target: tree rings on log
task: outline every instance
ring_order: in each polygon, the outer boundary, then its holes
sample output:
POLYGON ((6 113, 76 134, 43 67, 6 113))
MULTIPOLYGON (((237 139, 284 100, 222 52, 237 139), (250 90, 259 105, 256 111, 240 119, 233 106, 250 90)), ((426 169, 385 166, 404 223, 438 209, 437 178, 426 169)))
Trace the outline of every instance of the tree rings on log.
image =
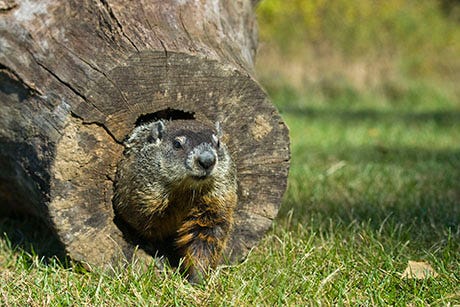
POLYGON ((128 58, 125 63, 114 68, 92 84, 83 95, 87 99, 73 108, 71 118, 58 145, 54 167, 56 194, 51 196, 50 213, 55 227, 72 257, 96 265, 112 262, 121 255, 127 258, 135 248, 123 239, 123 235, 113 222, 114 217, 111 202, 114 174, 123 150, 122 142, 138 123, 151 117, 220 121, 230 153, 237 166, 238 188, 238 207, 236 212, 234 232, 227 249, 225 257, 232 260, 241 259, 257 243, 270 226, 278 211, 286 185, 289 162, 289 144, 288 131, 277 111, 267 98, 266 94, 250 75, 212 60, 180 53, 149 52, 137 53, 128 58))

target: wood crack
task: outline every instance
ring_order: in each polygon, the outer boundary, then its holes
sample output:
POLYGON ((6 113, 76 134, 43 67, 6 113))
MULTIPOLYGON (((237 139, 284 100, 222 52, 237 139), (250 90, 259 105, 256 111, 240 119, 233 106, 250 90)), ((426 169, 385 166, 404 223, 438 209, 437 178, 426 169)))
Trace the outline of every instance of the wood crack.
POLYGON ((145 12, 144 5, 141 5, 144 18, 150 30, 151 31, 152 31, 154 37, 157 38, 164 51, 165 56, 167 59, 168 55, 168 51, 163 41, 159 37, 154 29, 151 24, 145 12))
POLYGON ((72 111, 69 113, 74 117, 81 120, 83 125, 95 125, 105 130, 106 132, 113 140, 115 142, 118 144, 123 145, 123 142, 118 140, 114 135, 103 123, 95 121, 85 121, 85 119, 74 112, 72 111))
POLYGON ((10 77, 10 78, 14 79, 24 85, 30 93, 34 95, 43 96, 43 92, 42 94, 38 89, 31 85, 27 83, 24 79, 20 77, 18 73, 17 73, 11 68, 7 66, 2 63, 0 63, 0 70, 2 70, 6 72, 10 77))
MULTIPOLYGON (((82 99, 86 102, 88 102, 87 98, 71 85, 67 82, 61 79, 58 75, 48 68, 43 64, 35 59, 36 63, 50 74, 58 81, 73 92, 76 95, 82 99)), ((108 128, 102 123, 94 121, 92 122, 85 121, 85 119, 75 113, 71 111, 71 115, 82 120, 84 124, 95 124, 103 128, 113 140, 117 143, 121 144, 108 128)), ((97 107, 92 104, 91 105, 97 109, 97 107)), ((99 111, 102 113, 100 110, 99 111)))
POLYGON ((107 76, 108 75, 96 66, 92 64, 91 63, 80 56, 72 50, 63 44, 53 38, 54 41, 69 52, 69 53, 73 55, 78 59, 90 67, 90 68, 99 73, 109 81, 119 93, 122 98, 123 101, 129 111, 132 111, 131 107, 126 97, 119 87, 112 79, 107 76))
MULTIPOLYGON (((188 30, 186 26, 185 25, 182 15, 182 9, 180 6, 179 11, 179 17, 180 23, 183 29, 189 40, 191 45, 193 44, 193 39, 188 30)), ((193 48, 196 49, 196 48, 197 47, 193 48)))
MULTIPOLYGON (((167 57, 167 51, 162 41, 158 38, 156 33, 151 24, 146 14, 144 6, 144 3, 142 3, 141 6, 143 15, 146 23, 153 35, 153 37, 157 38, 162 46, 165 52, 165 53, 167 57)), ((149 42, 149 46, 153 49, 154 49, 153 47, 149 42)))
POLYGON ((87 101, 87 98, 76 89, 69 83, 60 78, 59 76, 43 64, 35 59, 36 63, 42 68, 46 71, 58 81, 73 92, 75 94, 85 101, 87 101))
POLYGON ((165 56, 167 59, 168 55, 168 51, 166 47, 161 39, 159 39, 159 41, 164 51, 165 56))
POLYGON ((126 38, 135 49, 138 53, 139 51, 139 50, 136 45, 125 32, 121 23, 116 16, 107 0, 100 0, 100 1, 105 9, 106 9, 109 15, 114 21, 118 28, 122 36, 126 38))

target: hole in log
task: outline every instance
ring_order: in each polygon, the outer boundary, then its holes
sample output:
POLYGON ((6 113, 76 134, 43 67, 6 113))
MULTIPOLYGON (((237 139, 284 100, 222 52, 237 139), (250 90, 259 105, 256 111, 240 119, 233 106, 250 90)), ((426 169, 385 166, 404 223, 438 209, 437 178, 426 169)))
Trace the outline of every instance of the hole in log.
POLYGON ((141 115, 137 120, 135 124, 137 128, 137 126, 154 121, 162 119, 167 120, 194 120, 195 118, 195 113, 193 112, 189 112, 182 110, 168 108, 163 110, 162 110, 152 113, 141 115))

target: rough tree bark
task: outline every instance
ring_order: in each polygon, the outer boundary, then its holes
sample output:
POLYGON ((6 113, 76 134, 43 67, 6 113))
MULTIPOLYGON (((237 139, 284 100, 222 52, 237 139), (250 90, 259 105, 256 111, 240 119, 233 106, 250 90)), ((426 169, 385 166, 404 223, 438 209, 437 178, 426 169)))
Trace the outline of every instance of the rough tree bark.
POLYGON ((116 166, 123 152, 122 142, 139 121, 150 116, 220 120, 233 158, 237 164, 239 187, 239 199, 235 232, 226 253, 229 258, 237 259, 245 255, 260 239, 277 213, 286 184, 289 161, 289 145, 287 128, 254 77, 253 65, 257 42, 257 33, 253 0, 154 1, 92 0, 79 1, 75 0, 7 0, 0 3, 0 211, 20 211, 41 216, 57 234, 72 258, 93 265, 104 266, 133 256, 134 246, 126 240, 115 224, 111 200, 116 166))

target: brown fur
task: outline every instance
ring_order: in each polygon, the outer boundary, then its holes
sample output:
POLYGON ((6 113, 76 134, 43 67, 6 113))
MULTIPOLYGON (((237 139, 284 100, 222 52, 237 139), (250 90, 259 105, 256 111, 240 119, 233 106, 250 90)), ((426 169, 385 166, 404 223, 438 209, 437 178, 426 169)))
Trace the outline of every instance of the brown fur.
MULTIPOLYGON (((183 266, 191 281, 199 281, 207 275, 208 271, 219 263, 233 226, 233 215, 237 202, 235 167, 228 154, 225 144, 214 146, 217 157, 217 161, 212 174, 201 180, 188 175, 177 175, 184 170, 176 164, 184 163, 184 159, 175 157, 168 144, 168 137, 178 131, 185 134, 184 126, 194 132, 206 131, 197 137, 202 142, 204 138, 206 144, 211 144, 212 140, 205 137, 210 127, 187 122, 183 125, 176 123, 166 124, 161 141, 157 145, 145 144, 143 130, 132 137, 134 145, 128 148, 118 167, 117 178, 115 186, 114 207, 116 213, 137 231, 142 238, 153 243, 171 239, 170 243, 179 257, 183 258, 183 266), (165 182, 169 178, 179 178, 171 182, 165 182), (145 165, 147 160, 155 163, 145 165), (172 165, 165 169, 164 165, 172 165)), ((203 145, 198 144, 185 154, 188 160, 196 148, 203 145)))

